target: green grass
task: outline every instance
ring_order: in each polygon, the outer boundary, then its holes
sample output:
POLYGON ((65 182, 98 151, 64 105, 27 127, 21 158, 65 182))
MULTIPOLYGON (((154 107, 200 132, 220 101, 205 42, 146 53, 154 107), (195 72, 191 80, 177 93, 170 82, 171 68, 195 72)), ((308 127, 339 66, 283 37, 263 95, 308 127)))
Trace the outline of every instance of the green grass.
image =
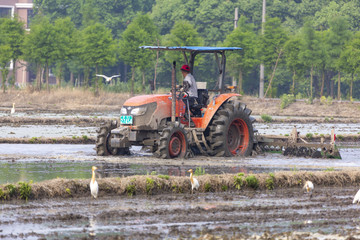
POLYGON ((259 186, 259 181, 254 175, 250 175, 248 176, 247 176, 245 180, 246 180, 248 186, 256 190, 259 186))
POLYGON ((273 121, 272 117, 269 115, 265 114, 261 114, 261 119, 265 122, 269 123, 273 121))

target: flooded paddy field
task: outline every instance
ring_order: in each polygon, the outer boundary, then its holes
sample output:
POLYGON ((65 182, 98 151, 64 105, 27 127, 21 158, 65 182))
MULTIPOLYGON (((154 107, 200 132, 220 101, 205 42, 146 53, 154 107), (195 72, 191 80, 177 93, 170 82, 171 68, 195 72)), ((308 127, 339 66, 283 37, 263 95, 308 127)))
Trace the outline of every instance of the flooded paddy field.
MULTIPOLYGON (((96 136, 96 131, 101 123, 97 122, 92 124, 81 124, 81 126, 74 124, 60 124, 50 125, 36 124, 38 125, 30 124, 13 125, 11 124, 0 124, 0 134, 1 138, 24 138, 41 137, 50 138, 73 137, 78 137, 85 136, 95 138, 96 136)), ((283 135, 290 134, 294 126, 296 126, 301 135, 305 135, 310 132, 314 136, 322 134, 326 135, 331 133, 331 130, 334 126, 336 134, 341 135, 360 134, 360 124, 358 123, 337 124, 331 123, 296 123, 298 124, 290 123, 255 123, 253 128, 257 129, 259 134, 266 135, 283 135)))
POLYGON ((316 159, 300 157, 286 157, 279 153, 267 153, 257 156, 244 158, 238 157, 226 158, 197 156, 189 159, 174 160, 168 159, 160 159, 153 157, 151 153, 144 152, 140 147, 131 147, 131 156, 113 156, 105 157, 97 156, 93 145, 53 144, 0 144, 0 184, 13 183, 20 181, 32 181, 36 182, 56 178, 90 178, 91 174, 91 166, 95 165, 99 168, 98 173, 98 177, 102 178, 109 177, 121 177, 135 175, 141 175, 162 174, 172 176, 185 176, 188 169, 202 168, 207 174, 237 173, 241 172, 248 173, 255 173, 283 171, 298 171, 300 170, 315 171, 353 169, 360 168, 360 148, 356 147, 339 149, 343 159, 316 159))
POLYGON ((259 235, 266 239, 357 239, 360 235, 360 206, 351 204, 353 195, 358 191, 356 187, 333 188, 322 187, 316 189, 311 198, 300 189, 295 188, 277 189, 270 191, 262 191, 246 190, 235 192, 183 194, 165 194, 156 196, 106 197, 95 199, 86 198, 66 199, 52 199, 23 202, 5 202, 0 205, 0 238, 5 239, 180 239, 211 239, 216 236, 225 239, 259 239, 259 235))
MULTIPOLYGON (((352 204, 352 200, 360 185, 355 186, 333 187, 316 186, 311 198, 300 188, 280 188, 273 190, 248 190, 189 194, 185 193, 162 194, 158 195, 110 196, 103 194, 96 200, 89 197, 74 198, 0 202, 0 239, 180 239, 209 239, 213 237, 241 239, 257 239, 257 237, 281 239, 360 239, 360 206, 352 204)), ((269 173, 281 171, 335 171, 360 169, 360 145, 356 143, 343 145, 340 151, 343 159, 318 159, 294 157, 286 157, 277 153, 271 153, 245 158, 214 158, 199 156, 190 159, 172 160, 157 159, 139 147, 132 147, 130 156, 120 156, 102 157, 96 156, 93 144, 0 144, 0 184, 32 181, 37 182, 58 178, 77 179, 91 179, 91 166, 98 166, 97 178, 122 177, 137 175, 151 175, 188 176, 187 169, 202 168, 206 174, 240 173, 269 173)), ((96 137, 96 130, 100 121, 115 119, 119 116, 117 112, 99 113, 75 113, 18 112, 19 121, 0 123, 0 138, 23 138, 40 137, 57 138, 79 136, 96 137), (56 124, 48 124, 35 119, 55 119, 56 124), (30 124, 21 123, 21 119, 33 118, 30 124), (97 119, 88 122, 80 119, 97 119), (63 121, 68 118, 81 120, 63 121)), ((308 117, 294 124, 288 117, 280 117, 272 123, 260 123, 260 117, 256 116, 259 122, 254 125, 260 134, 279 135, 289 134, 295 124, 300 134, 329 134, 333 126, 337 134, 356 134, 360 132, 360 123, 348 123, 322 122, 322 118, 314 122, 308 117)), ((9 118, 4 112, 0 117, 9 118)))

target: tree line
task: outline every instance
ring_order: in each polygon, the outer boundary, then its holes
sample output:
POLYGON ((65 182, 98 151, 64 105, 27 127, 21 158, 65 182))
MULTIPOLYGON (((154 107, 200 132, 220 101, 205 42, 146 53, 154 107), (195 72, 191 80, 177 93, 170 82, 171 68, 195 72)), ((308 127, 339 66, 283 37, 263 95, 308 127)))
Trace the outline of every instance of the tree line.
MULTIPOLYGON (((300 98, 314 98, 323 96, 340 99, 360 98, 359 83, 359 68, 360 35, 358 31, 360 26, 360 4, 356 1, 326 1, 294 0, 267 1, 266 22, 264 26, 264 34, 261 34, 261 16, 262 0, 235 0, 229 1, 201 0, 131 0, 34 0, 35 17, 31 20, 30 33, 25 33, 20 19, 0 19, 0 68, 3 80, 2 87, 5 92, 6 81, 12 82, 13 76, 8 77, 7 67, 12 60, 26 60, 28 69, 35 73, 35 87, 39 90, 45 87, 49 89, 49 68, 56 75, 57 86, 72 85, 90 87, 97 93, 100 87, 105 88, 110 91, 149 92, 156 89, 170 87, 171 64, 174 60, 180 65, 184 62, 182 54, 173 52, 159 52, 140 49, 142 45, 184 46, 223 46, 242 47, 242 51, 229 53, 227 60, 227 83, 231 84, 235 79, 238 91, 246 94, 257 95, 259 90, 259 66, 262 62, 265 67, 265 97, 277 97, 289 93, 300 98), (94 75, 102 73, 109 75, 121 73, 121 80, 112 85, 106 85, 94 75), (234 7, 239 8, 240 18, 234 30, 234 7)), ((215 87, 217 67, 212 55, 197 57, 195 69, 195 77, 197 81, 207 81, 209 88, 215 87)))

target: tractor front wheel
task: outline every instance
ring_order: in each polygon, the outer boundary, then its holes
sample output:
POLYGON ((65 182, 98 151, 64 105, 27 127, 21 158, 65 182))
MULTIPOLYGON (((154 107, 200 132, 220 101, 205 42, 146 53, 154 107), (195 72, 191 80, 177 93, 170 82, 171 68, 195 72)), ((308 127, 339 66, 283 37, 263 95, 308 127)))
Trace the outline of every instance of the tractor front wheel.
POLYGON ((184 158, 186 155, 188 148, 188 141, 187 137, 186 132, 183 125, 178 122, 174 122, 176 123, 170 123, 168 127, 164 128, 162 132, 160 134, 160 138, 157 150, 154 155, 160 158, 184 158))
POLYGON ((103 124, 97 132, 98 133, 96 141, 96 151, 98 156, 119 155, 127 155, 131 152, 129 152, 129 148, 112 148, 110 142, 113 135, 111 134, 111 130, 115 129, 117 127, 117 123, 116 121, 112 121, 107 123, 103 124))

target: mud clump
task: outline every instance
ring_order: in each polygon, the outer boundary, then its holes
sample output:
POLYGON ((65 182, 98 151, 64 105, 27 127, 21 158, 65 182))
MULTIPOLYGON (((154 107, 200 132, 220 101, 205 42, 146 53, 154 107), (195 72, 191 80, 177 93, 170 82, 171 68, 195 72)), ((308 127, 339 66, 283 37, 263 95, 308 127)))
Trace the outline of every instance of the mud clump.
MULTIPOLYGON (((262 190, 271 190, 279 188, 283 188, 302 187, 304 183, 308 180, 312 181, 317 186, 335 186, 337 187, 358 185, 360 181, 360 171, 353 171, 309 172, 305 171, 289 172, 287 171, 268 174, 263 173, 259 174, 246 174, 242 173, 236 174, 204 175, 195 177, 199 180, 200 186, 198 192, 215 192, 240 191, 245 189, 262 190)), ((108 178, 98 179, 99 189, 99 197, 105 196, 124 195, 132 196, 135 195, 154 195, 174 193, 179 194, 189 194, 191 191, 191 185, 189 177, 181 177, 158 175, 143 175, 139 176, 132 176, 121 178, 108 178)), ((89 183, 90 179, 58 179, 60 178, 30 184, 31 188, 28 199, 65 198, 74 198, 90 196, 89 183)), ((0 199, 8 201, 11 200, 19 199, 20 186, 12 184, 4 184, 0 186, 0 199), (13 192, 10 192, 10 185, 13 192)))

